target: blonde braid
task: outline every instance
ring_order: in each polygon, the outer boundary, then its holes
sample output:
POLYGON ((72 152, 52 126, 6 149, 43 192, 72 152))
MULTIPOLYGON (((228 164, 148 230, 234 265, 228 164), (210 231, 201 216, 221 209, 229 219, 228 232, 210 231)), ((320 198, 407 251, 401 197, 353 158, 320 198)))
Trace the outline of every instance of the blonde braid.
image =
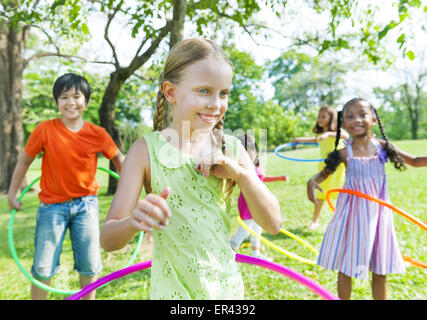
MULTIPOLYGON (((224 128, 224 115, 218 122, 213 129, 213 133, 215 137, 218 144, 221 143, 221 148, 222 152, 226 155, 227 149, 226 149, 223 126, 224 128)), ((230 179, 226 179, 225 182, 225 199, 229 199, 230 198, 236 183, 234 180, 230 179)))
POLYGON ((167 104, 166 99, 164 95, 163 88, 163 73, 162 73, 159 78, 159 88, 157 93, 156 104, 156 108, 154 112, 153 119, 153 131, 161 131, 163 128, 164 123, 165 115, 167 112, 167 104))

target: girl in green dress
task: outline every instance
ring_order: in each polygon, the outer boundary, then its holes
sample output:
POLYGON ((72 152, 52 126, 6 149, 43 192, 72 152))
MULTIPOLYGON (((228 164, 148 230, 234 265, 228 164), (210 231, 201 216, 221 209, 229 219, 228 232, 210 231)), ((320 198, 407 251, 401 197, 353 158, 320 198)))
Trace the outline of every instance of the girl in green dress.
POLYGON ((212 41, 203 39, 186 39, 171 49, 160 77, 156 108, 153 119, 154 131, 146 135, 131 146, 125 160, 117 190, 101 232, 101 244, 106 251, 122 249, 139 231, 152 232, 154 243, 151 276, 150 299, 243 299, 243 281, 232 250, 229 244, 231 228, 229 199, 234 186, 238 184, 247 201, 248 206, 255 220, 265 231, 275 234, 279 232, 282 221, 278 201, 256 175, 254 165, 238 139, 223 132, 224 115, 227 109, 233 73, 231 64, 222 49, 212 41), (143 200, 138 199, 144 186, 147 195, 143 200))

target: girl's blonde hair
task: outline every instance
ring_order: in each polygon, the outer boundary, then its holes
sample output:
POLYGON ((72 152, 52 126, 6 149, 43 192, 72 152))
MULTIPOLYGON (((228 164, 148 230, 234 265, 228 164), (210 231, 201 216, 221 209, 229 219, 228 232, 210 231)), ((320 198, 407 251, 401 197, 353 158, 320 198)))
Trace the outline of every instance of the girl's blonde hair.
MULTIPOLYGON (((334 131, 334 133, 337 129, 337 113, 336 109, 331 106, 327 105, 323 105, 319 110, 318 115, 321 111, 325 111, 329 114, 330 118, 329 126, 328 127, 328 131, 334 131)), ((317 134, 323 133, 323 129, 319 126, 317 120, 315 125, 312 131, 317 134)))
MULTIPOLYGON (((191 38, 182 41, 175 45, 170 51, 165 62, 163 70, 159 78, 159 85, 156 102, 156 108, 153 117, 153 131, 161 131, 169 125, 172 119, 172 108, 166 99, 163 90, 163 85, 165 81, 169 81, 174 84, 178 84, 186 70, 193 64, 210 57, 221 60, 233 67, 230 61, 221 47, 211 40, 199 38, 191 38)), ((221 118, 215 126, 213 130, 214 135, 224 154, 225 152, 225 143, 223 130, 224 122, 224 117, 221 118)), ((235 185, 234 180, 227 179, 225 183, 225 192, 226 198, 229 198, 235 185)))

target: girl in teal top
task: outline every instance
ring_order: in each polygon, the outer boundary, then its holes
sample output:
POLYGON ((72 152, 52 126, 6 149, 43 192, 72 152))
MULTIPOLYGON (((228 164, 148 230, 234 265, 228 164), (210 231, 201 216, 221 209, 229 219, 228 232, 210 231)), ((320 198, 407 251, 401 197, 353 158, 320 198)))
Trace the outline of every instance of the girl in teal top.
POLYGON ((237 138, 223 134, 223 124, 233 74, 231 64, 220 47, 210 40, 200 39, 186 39, 171 49, 161 75, 155 113, 153 118, 154 130, 132 145, 126 157, 117 190, 101 232, 101 244, 106 251, 121 249, 140 231, 153 232, 154 243, 150 295, 150 299, 243 299, 243 281, 229 243, 231 231, 229 204, 230 196, 234 186, 238 184, 247 201, 248 206, 256 222, 266 231, 275 234, 279 232, 281 225, 280 207, 277 200, 257 177, 253 163, 237 138), (144 186, 147 195, 143 200, 138 199, 144 186))

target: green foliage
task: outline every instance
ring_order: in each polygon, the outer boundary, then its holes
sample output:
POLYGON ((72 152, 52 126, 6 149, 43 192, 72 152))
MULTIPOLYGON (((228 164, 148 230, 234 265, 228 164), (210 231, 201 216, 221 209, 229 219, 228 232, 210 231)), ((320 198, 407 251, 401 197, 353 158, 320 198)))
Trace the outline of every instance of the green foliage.
MULTIPOLYGON (((414 139, 415 137, 423 139, 427 137, 427 126, 425 125, 427 121, 427 93, 421 90, 418 97, 415 94, 413 88, 405 89, 405 85, 401 85, 394 87, 385 89, 379 88, 374 88, 374 92, 380 101, 382 101, 382 105, 378 107, 385 130, 388 136, 392 139, 414 139), (411 119, 410 108, 419 114, 419 120, 411 119), (415 127, 417 127, 416 133, 415 131, 415 127)), ((376 133, 380 133, 378 129, 376 133)))
POLYGON ((344 84, 343 77, 348 70, 348 66, 343 65, 333 60, 327 59, 321 56, 313 56, 293 50, 289 50, 273 61, 269 63, 269 76, 275 89, 274 99, 285 109, 289 109, 293 110, 297 113, 303 113, 311 109, 316 106, 320 106, 326 104, 335 105, 342 93, 344 84))

